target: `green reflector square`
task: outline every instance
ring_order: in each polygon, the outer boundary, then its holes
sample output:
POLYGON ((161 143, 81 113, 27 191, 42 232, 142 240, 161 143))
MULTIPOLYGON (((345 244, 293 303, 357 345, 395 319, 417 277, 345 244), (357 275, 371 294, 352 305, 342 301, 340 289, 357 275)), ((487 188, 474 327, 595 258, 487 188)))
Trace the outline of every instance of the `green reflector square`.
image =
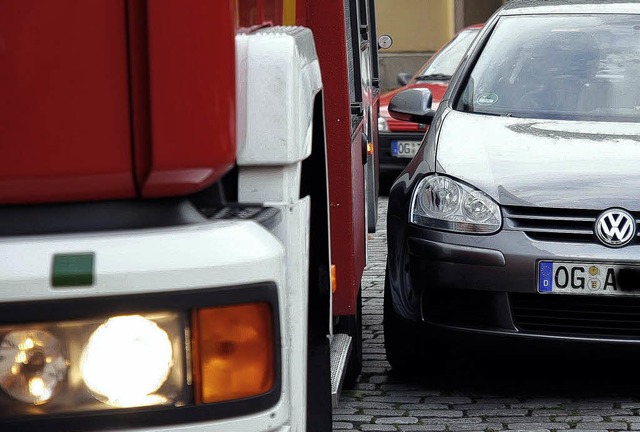
POLYGON ((53 287, 64 287, 87 286, 93 285, 94 279, 94 253, 83 253, 79 254, 56 254, 53 258, 53 266, 52 270, 51 283, 53 287))

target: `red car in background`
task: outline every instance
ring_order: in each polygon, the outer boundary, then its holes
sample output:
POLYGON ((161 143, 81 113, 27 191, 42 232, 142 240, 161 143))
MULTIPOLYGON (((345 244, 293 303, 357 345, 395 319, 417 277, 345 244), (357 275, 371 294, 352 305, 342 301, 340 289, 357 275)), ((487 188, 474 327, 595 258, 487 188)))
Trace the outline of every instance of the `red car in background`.
POLYGON ((402 87, 381 96, 378 124, 379 165, 380 175, 390 174, 397 176, 416 153, 427 130, 427 126, 395 119, 390 116, 388 110, 388 105, 394 95, 402 90, 419 87, 427 88, 431 91, 433 98, 433 110, 437 109, 439 103, 444 95, 450 80, 468 48, 483 26, 483 23, 465 28, 431 57, 419 70, 413 77, 407 73, 398 73, 398 82, 402 87))

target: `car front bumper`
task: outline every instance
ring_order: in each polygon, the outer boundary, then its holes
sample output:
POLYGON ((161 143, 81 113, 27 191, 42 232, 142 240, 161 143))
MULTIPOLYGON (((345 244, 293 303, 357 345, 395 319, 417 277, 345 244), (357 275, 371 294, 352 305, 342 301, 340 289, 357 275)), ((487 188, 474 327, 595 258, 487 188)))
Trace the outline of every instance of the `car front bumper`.
POLYGON ((596 243, 577 243, 534 241, 521 231, 505 229, 494 235, 476 236, 436 231, 409 225, 406 239, 407 267, 409 277, 401 295, 420 298, 421 317, 425 323, 439 328, 497 336, 594 342, 640 343, 640 296, 610 296, 588 294, 574 295, 542 294, 538 292, 538 264, 539 260, 596 263, 604 262, 634 264, 640 263, 640 245, 630 246, 620 250, 607 248, 596 243))

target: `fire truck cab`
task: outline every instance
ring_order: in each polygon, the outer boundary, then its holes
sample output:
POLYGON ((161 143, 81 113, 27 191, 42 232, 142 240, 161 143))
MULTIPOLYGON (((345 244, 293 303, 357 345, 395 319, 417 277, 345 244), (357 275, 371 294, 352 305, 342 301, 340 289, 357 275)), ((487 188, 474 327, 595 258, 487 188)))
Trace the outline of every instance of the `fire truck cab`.
POLYGON ((0 150, 0 430, 265 431, 330 431, 331 409, 346 373, 356 377, 362 360, 348 354, 361 349, 358 295, 366 255, 365 170, 370 141, 352 115, 366 116, 321 81, 324 74, 344 86, 354 77, 336 63, 347 64, 345 39, 350 30, 343 1, 233 0, 224 3, 201 0, 60 0, 53 2, 0 0, 0 150), (344 30, 337 62, 328 58, 332 19, 344 30), (325 132, 344 121, 347 140, 325 132), (333 18, 321 16, 340 5, 343 11, 333 18), (331 243, 341 238, 349 240, 340 248, 331 243))

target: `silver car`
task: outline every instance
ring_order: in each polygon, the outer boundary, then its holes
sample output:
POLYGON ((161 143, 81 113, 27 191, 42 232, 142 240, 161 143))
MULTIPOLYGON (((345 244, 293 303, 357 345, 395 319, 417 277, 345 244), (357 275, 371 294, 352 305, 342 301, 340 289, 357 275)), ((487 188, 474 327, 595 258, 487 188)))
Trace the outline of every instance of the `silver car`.
POLYGON ((637 236, 640 213, 640 3, 633 1, 510 1, 490 19, 466 55, 436 113, 431 110, 431 95, 427 89, 410 89, 396 95, 388 107, 395 118, 432 125, 417 155, 391 188, 388 213, 388 258, 385 284, 384 327, 387 357, 393 367, 400 370, 427 366, 441 359, 437 346, 448 343, 456 333, 530 339, 591 342, 640 343, 640 243, 637 236))

